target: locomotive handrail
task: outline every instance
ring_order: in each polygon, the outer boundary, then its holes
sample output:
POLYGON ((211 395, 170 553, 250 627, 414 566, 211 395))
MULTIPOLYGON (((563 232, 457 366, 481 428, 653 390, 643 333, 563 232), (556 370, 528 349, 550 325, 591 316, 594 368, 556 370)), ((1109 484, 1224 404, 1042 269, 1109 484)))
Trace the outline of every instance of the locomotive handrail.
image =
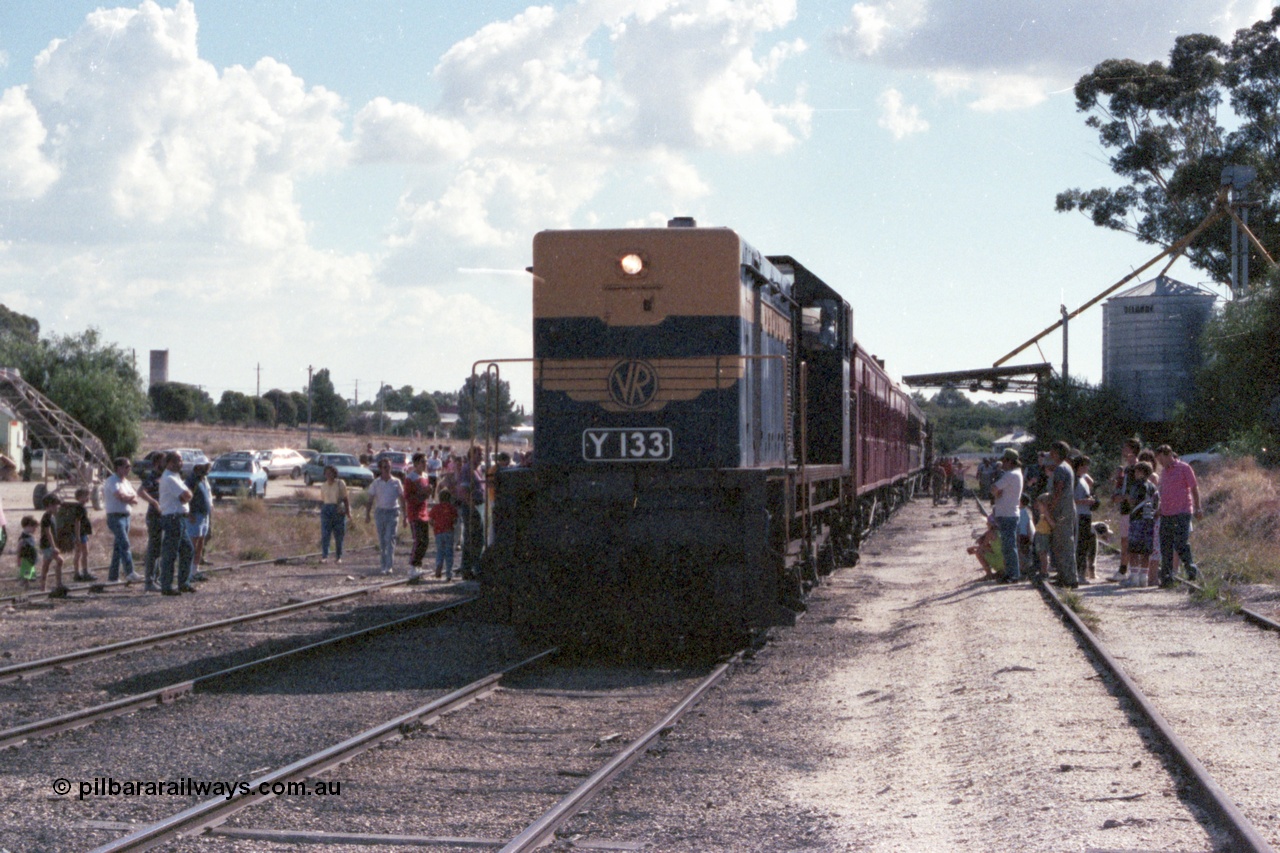
MULTIPOLYGON (((498 390, 501 380, 499 364, 514 363, 529 363, 542 362, 543 358, 525 357, 517 358, 484 359, 473 362, 471 376, 473 380, 477 377, 477 368, 482 364, 486 365, 484 375, 491 384, 487 385, 488 395, 487 404, 493 409, 488 420, 493 433, 493 452, 497 454, 500 435, 498 428, 498 390)), ((472 405, 470 414, 471 424, 471 447, 476 447, 476 408, 475 399, 479 382, 472 381, 471 386, 472 405)), ((488 517, 490 503, 486 494, 486 509, 482 522, 485 532, 485 546, 491 545, 492 526, 488 517)), ((484 439, 484 458, 482 463, 488 474, 489 434, 487 430, 484 439)), ((468 489, 468 519, 474 510, 474 489, 468 489)), ((486 477, 486 489, 488 486, 488 477, 486 477)))

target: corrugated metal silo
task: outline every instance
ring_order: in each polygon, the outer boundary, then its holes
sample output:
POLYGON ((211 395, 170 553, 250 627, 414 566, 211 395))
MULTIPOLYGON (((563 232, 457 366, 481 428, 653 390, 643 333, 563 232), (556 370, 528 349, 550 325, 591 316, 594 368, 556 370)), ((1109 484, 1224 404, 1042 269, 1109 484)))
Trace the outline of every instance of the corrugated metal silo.
POLYGON ((1161 276, 1108 299, 1103 306, 1103 384, 1121 392, 1137 416, 1148 422, 1169 421, 1177 403, 1189 401, 1193 390, 1194 374, 1200 363, 1199 336, 1211 314, 1218 296, 1204 289, 1161 276))

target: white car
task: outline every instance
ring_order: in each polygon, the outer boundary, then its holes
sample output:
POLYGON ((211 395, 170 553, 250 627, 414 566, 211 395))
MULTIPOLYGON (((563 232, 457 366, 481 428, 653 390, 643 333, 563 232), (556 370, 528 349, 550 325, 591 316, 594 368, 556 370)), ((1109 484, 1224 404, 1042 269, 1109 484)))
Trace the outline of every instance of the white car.
POLYGON ((271 480, 284 476, 294 479, 300 478, 307 461, 305 457, 297 451, 289 448, 278 448, 268 451, 262 451, 259 458, 262 466, 271 480))
POLYGON ((1217 444, 1205 451, 1180 455, 1179 459, 1198 470, 1202 466, 1219 462, 1225 457, 1225 449, 1223 445, 1217 444))

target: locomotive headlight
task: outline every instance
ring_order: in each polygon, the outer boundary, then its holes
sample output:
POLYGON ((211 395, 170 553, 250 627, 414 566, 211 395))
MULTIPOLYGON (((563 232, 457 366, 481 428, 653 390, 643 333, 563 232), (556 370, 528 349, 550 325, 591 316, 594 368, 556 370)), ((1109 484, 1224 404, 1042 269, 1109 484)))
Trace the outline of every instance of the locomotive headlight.
POLYGON ((641 256, 635 253, 630 253, 623 256, 619 259, 619 265, 623 274, 627 276, 636 276, 641 274, 644 270, 644 262, 641 256))

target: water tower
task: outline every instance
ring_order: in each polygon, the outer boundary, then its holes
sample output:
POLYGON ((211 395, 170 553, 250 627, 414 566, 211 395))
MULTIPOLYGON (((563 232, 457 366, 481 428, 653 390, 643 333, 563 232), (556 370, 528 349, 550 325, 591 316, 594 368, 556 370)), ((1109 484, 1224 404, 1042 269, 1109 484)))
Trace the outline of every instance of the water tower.
POLYGON ((1135 414, 1144 422, 1168 422, 1172 417, 1175 404, 1191 400, 1195 373, 1200 364, 1199 336, 1211 315, 1218 296, 1202 288, 1182 283, 1162 275, 1108 299, 1103 306, 1103 384, 1120 392, 1135 414))

